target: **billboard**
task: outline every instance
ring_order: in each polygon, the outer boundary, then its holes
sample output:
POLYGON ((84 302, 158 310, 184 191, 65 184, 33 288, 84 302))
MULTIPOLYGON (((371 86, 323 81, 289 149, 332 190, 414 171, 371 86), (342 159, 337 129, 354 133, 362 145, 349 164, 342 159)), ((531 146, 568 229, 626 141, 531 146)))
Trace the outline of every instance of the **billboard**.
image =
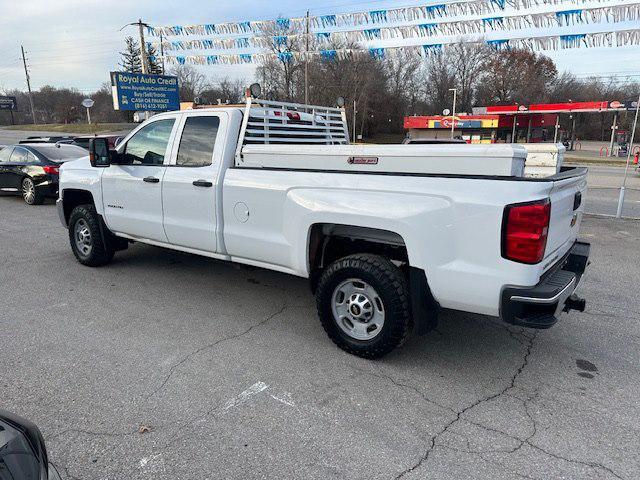
POLYGON ((177 77, 173 76, 155 75, 125 72, 111 72, 112 93, 115 110, 152 111, 180 110, 178 83, 177 77))
POLYGON ((10 96, 0 96, 0 110, 17 110, 17 104, 16 97, 10 96))

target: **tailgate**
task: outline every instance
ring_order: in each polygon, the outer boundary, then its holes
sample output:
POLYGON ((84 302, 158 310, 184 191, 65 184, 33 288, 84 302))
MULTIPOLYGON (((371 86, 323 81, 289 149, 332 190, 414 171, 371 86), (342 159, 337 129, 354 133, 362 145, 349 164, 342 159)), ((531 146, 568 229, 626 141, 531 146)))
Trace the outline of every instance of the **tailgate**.
POLYGON ((587 169, 576 169, 575 175, 555 180, 550 194, 551 204, 551 214, 545 259, 564 255, 571 247, 577 239, 584 210, 584 204, 587 187, 587 169))

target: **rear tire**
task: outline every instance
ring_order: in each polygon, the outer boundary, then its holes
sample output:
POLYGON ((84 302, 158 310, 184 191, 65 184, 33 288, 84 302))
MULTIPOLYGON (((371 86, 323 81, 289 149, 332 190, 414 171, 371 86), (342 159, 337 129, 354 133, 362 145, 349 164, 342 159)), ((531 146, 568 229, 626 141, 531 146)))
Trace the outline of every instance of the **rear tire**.
POLYGON ((97 213, 93 205, 81 205, 74 208, 69 219, 69 237, 72 250, 76 258, 81 264, 92 267, 96 267, 104 265, 111 261, 115 253, 111 232, 101 230, 101 218, 97 213))
POLYGON ((44 201, 44 195, 41 193, 39 193, 32 179, 28 177, 23 179, 21 186, 22 190, 22 197, 25 202, 29 205, 41 205, 44 201))
POLYGON ((413 327, 407 281, 401 270, 389 260, 381 256, 369 254, 356 254, 338 260, 327 267, 321 276, 316 293, 317 310, 324 329, 335 344, 347 352, 367 359, 377 359, 392 351, 403 343, 413 327))

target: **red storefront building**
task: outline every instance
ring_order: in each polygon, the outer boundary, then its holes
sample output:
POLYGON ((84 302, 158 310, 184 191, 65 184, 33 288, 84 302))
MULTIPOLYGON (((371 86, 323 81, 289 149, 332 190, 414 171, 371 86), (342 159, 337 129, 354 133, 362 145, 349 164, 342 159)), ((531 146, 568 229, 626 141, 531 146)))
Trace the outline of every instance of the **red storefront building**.
POLYGON ((603 101, 595 102, 574 102, 546 104, 491 106, 473 108, 473 115, 460 114, 454 117, 450 116, 417 116, 405 117, 404 125, 408 135, 413 139, 440 138, 449 138, 451 134, 451 126, 454 121, 454 136, 465 140, 469 143, 500 143, 525 142, 530 143, 560 141, 573 138, 576 116, 582 114, 605 112, 615 112, 612 132, 617 129, 618 112, 637 108, 635 102, 603 101), (565 127, 561 127, 561 119, 565 127))

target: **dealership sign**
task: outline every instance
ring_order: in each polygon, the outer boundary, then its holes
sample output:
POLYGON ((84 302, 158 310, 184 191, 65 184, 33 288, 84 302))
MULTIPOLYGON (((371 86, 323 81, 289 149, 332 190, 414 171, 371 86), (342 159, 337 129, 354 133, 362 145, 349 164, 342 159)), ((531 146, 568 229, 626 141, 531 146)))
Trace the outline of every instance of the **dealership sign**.
POLYGON ((111 72, 111 80, 114 109, 119 110, 150 111, 160 111, 179 110, 180 106, 178 84, 178 79, 174 76, 154 75, 124 72, 111 72))
POLYGON ((17 104, 16 97, 10 96, 0 96, 0 110, 17 110, 17 104))

